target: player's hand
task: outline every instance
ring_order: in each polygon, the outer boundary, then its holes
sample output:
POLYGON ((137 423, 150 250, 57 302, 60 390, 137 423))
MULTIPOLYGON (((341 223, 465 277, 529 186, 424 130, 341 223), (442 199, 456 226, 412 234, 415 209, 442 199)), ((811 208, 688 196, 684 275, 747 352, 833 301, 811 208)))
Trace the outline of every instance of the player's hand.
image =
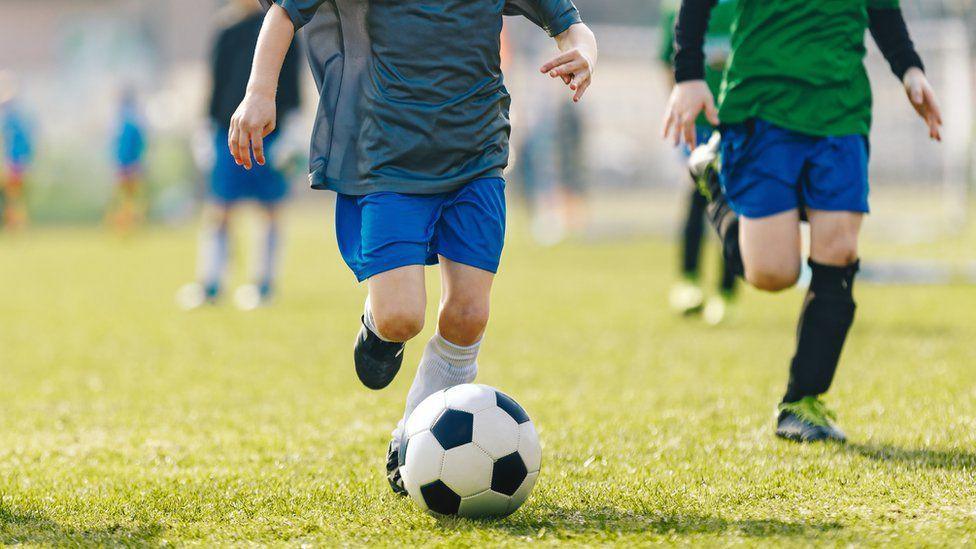
POLYGON ((564 52, 542 65, 540 72, 547 73, 552 78, 561 78, 566 85, 574 92, 573 101, 578 102, 583 96, 591 83, 595 64, 591 56, 579 48, 574 48, 564 52))
POLYGON ((237 164, 249 170, 252 168, 252 150, 254 159, 260 166, 266 163, 263 139, 275 129, 276 121, 276 106, 274 97, 248 92, 232 117, 228 139, 228 147, 237 164))
POLYGON ((683 142, 692 148, 696 145, 695 122, 700 113, 704 111, 707 119, 714 127, 719 125, 718 115, 713 95, 704 80, 691 80, 676 84, 672 91, 664 119, 662 133, 663 138, 670 141, 676 146, 683 142))
POLYGON ((941 131, 942 123, 941 110, 932 88, 924 72, 920 68, 914 67, 905 72, 903 82, 908 98, 920 117, 924 119, 929 129, 930 138, 937 141, 941 141, 941 131))

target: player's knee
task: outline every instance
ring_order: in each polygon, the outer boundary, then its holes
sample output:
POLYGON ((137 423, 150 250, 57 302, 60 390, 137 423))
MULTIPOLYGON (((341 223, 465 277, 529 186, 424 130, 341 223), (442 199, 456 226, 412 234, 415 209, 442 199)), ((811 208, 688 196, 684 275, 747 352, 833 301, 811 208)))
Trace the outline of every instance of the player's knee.
POLYGON ((424 312, 422 308, 399 306, 383 308, 374 306, 371 310, 374 322, 379 335, 385 339, 393 341, 407 341, 418 335, 424 329, 424 312))
POLYGON ((489 311, 487 304, 459 303, 448 301, 443 307, 440 315, 438 328, 441 335, 454 344, 465 346, 472 345, 480 340, 488 323, 489 311))
POLYGON ((800 271, 799 265, 785 264, 762 266, 746 269, 746 280, 754 287, 760 290, 774 292, 785 290, 795 285, 799 277, 800 271))
POLYGON ((817 249, 813 250, 812 257, 817 262, 830 265, 849 265, 855 262, 858 258, 858 249, 856 236, 849 237, 838 237, 818 246, 817 249))

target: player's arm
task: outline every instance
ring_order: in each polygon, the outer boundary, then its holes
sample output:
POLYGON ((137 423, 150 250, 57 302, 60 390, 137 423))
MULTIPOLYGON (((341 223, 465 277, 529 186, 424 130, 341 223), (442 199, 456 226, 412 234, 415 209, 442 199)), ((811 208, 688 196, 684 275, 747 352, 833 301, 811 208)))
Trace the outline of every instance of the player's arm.
POLYGON ((674 70, 676 83, 672 91, 664 119, 663 130, 663 137, 672 141, 676 145, 682 142, 695 146, 695 120, 703 110, 709 122, 715 126, 719 124, 715 100, 705 80, 705 66, 704 43, 710 15, 716 0, 683 0, 678 14, 674 33, 675 38, 674 70))
POLYGON ((257 163, 263 165, 265 161, 263 138, 275 129, 277 116, 276 109, 276 97, 281 70, 297 29, 309 22, 324 0, 277 0, 269 8, 258 39, 250 76, 245 97, 232 118, 228 141, 229 148, 237 163, 248 169, 252 168, 251 150, 257 163))
POLYGON ((547 73, 553 78, 561 78, 574 92, 573 101, 578 102, 583 96, 591 83, 598 55, 598 47, 594 34, 583 22, 573 25, 555 37, 560 54, 542 65, 540 72, 547 73))
POLYGON ((893 72, 902 82, 910 101, 917 112, 925 121, 929 129, 930 138, 941 141, 941 130, 942 122, 940 108, 934 92, 925 74, 924 65, 914 46, 900 7, 868 7, 870 32, 893 72))

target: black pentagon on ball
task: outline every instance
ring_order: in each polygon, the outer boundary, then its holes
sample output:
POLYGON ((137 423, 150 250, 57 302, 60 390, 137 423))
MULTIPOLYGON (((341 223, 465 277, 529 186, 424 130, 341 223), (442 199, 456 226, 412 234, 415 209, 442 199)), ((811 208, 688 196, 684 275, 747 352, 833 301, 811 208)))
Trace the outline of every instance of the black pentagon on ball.
POLYGON ((453 515, 458 512, 461 501, 461 497, 440 480, 434 482, 421 487, 421 493, 426 504, 430 510, 443 515, 453 515))
POLYGON ((447 450, 472 442, 473 426, 474 417, 472 413, 451 409, 444 411, 436 421, 431 429, 432 434, 444 449, 447 450))
POLYGON ((528 473, 527 469, 520 455, 516 452, 503 457, 495 462, 491 482, 491 490, 508 496, 512 496, 522 484, 528 473))
POLYGON ((519 424, 528 422, 530 419, 528 415, 522 407, 510 397, 500 392, 496 391, 496 405, 507 413, 519 424))

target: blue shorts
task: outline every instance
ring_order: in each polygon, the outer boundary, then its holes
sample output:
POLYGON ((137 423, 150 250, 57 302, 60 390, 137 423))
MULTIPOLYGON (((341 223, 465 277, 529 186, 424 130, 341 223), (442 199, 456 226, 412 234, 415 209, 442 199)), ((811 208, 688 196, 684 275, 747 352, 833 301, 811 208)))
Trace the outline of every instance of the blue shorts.
POLYGON ((432 265, 438 263, 438 256, 493 273, 497 272, 504 243, 506 215, 505 182, 499 178, 485 178, 473 181, 452 192, 427 195, 380 192, 359 196, 338 194, 336 205, 336 231, 340 253, 359 281, 390 270, 410 265, 432 265))
POLYGON ((264 139, 267 161, 264 166, 254 163, 250 171, 236 164, 227 147, 228 129, 222 129, 215 132, 214 143, 216 155, 210 182, 209 195, 212 200, 221 204, 230 204, 245 200, 251 200, 266 204, 275 204, 282 201, 288 195, 288 185, 282 174, 272 168, 273 146, 278 133, 272 133, 264 139))
POLYGON ((758 119, 741 124, 723 126, 721 147, 722 171, 722 182, 732 207, 739 215, 749 218, 760 218, 800 208, 830 211, 843 211, 867 213, 869 209, 868 198, 869 193, 868 172, 869 147, 867 137, 862 135, 819 137, 798 133, 758 119))

